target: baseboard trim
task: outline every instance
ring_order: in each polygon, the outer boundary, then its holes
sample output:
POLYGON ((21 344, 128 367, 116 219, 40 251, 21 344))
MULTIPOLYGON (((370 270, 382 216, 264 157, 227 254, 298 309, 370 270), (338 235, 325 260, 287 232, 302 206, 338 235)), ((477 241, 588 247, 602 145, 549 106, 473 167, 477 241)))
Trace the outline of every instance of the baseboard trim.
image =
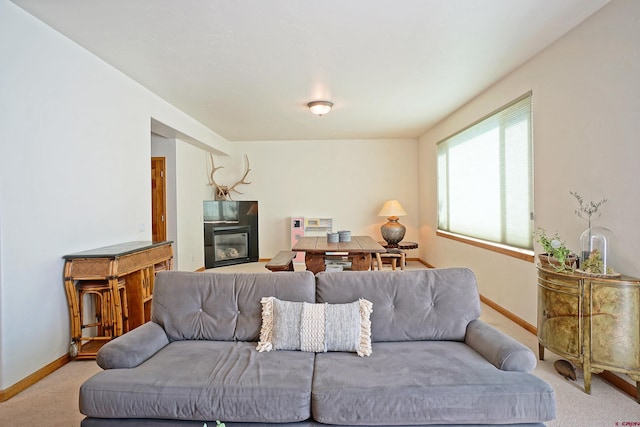
MULTIPOLYGON (((406 260, 409 261, 415 261, 420 263, 428 268, 436 268, 431 265, 425 261, 419 258, 408 258, 407 256, 406 260)), ((272 259, 270 258, 259 258, 258 262, 268 262, 272 259)), ((199 271, 203 271, 204 267, 200 268, 202 269, 196 270, 199 271)))
POLYGON ((507 310, 493 301, 487 298, 480 294, 480 300, 485 304, 506 317, 526 330, 532 333, 532 334, 537 335, 537 328, 515 314, 507 310))
POLYGON ((67 364, 70 360, 69 354, 67 354, 50 363, 30 375, 19 381, 15 384, 4 390, 0 390, 0 402, 6 401, 12 397, 25 390, 36 383, 56 370, 67 364))
POLYGON ((622 378, 614 373, 607 371, 597 374, 604 380, 608 382, 614 386, 637 400, 639 399, 637 387, 632 384, 626 381, 622 378))
POLYGON ((418 262, 428 268, 435 268, 435 267, 423 260, 419 258, 406 258, 407 261, 414 261, 418 262))

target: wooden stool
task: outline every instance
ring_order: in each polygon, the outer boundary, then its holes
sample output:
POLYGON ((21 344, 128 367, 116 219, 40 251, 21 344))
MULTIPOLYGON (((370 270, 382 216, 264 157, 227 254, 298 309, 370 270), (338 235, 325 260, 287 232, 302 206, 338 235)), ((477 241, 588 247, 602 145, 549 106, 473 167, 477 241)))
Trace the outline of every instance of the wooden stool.
POLYGON ((400 266, 401 270, 404 270, 406 261, 404 252, 396 249, 390 249, 383 253, 376 253, 376 258, 375 263, 372 258, 372 270, 376 269, 375 268, 375 264, 379 265, 378 266, 378 270, 382 270, 382 265, 384 262, 384 260, 389 260, 391 264, 392 270, 396 270, 397 265, 397 261, 400 260, 400 266))
POLYGON ((111 287, 108 281, 78 281, 76 285, 78 296, 78 307, 80 323, 80 331, 72 331, 72 335, 76 340, 78 347, 78 358, 93 358, 102 344, 115 336, 114 326, 116 322, 116 317, 121 316, 121 323, 125 325, 124 330, 128 330, 127 324, 128 310, 125 283, 124 279, 118 280, 118 290, 123 312, 118 312, 114 304, 111 287), (92 297, 94 302, 94 316, 92 321, 85 322, 85 295, 92 297), (97 328, 95 336, 83 336, 83 330, 89 328, 97 328))

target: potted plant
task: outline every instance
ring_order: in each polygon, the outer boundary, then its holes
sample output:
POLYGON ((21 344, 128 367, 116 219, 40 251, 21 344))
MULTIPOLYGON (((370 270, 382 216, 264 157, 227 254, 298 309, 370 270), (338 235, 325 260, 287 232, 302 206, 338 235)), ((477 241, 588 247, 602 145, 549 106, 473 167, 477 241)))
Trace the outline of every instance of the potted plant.
POLYGON ((586 203, 580 194, 576 192, 570 191, 569 193, 576 198, 576 199, 580 207, 573 212, 580 218, 585 219, 588 223, 588 228, 592 228, 591 227, 592 216, 597 214, 594 220, 600 217, 601 214, 598 211, 600 207, 608 201, 606 198, 604 198, 597 202, 589 201, 591 202, 586 203))
POLYGON ((591 201, 587 203, 584 200, 577 192, 569 192, 575 197, 579 204, 579 208, 575 210, 575 214, 579 217, 586 220, 588 224, 588 228, 582 234, 580 238, 581 246, 581 259, 579 273, 604 277, 616 277, 621 275, 615 272, 611 266, 611 260, 609 254, 609 250, 611 245, 612 233, 609 229, 602 227, 591 227, 592 216, 594 220, 600 217, 599 208, 608 201, 604 198, 597 202, 591 201))
POLYGON ((557 232, 551 237, 548 235, 545 229, 539 228, 536 233, 537 237, 537 241, 542 247, 544 252, 538 255, 541 266, 548 269, 554 268, 553 269, 560 272, 564 271, 568 271, 572 272, 576 267, 578 257, 566 247, 566 245, 557 232))

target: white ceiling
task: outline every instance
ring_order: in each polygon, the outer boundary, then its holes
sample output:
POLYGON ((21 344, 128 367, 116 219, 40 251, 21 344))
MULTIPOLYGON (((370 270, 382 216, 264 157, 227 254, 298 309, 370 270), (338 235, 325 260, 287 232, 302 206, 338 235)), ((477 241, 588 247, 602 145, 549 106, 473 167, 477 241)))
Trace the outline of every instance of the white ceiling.
POLYGON ((230 141, 416 137, 587 18, 611 0, 177 0, 12 0, 13 2, 118 69, 230 141), (335 105, 333 111, 322 117, 313 116, 305 105, 312 100, 331 100, 335 105))

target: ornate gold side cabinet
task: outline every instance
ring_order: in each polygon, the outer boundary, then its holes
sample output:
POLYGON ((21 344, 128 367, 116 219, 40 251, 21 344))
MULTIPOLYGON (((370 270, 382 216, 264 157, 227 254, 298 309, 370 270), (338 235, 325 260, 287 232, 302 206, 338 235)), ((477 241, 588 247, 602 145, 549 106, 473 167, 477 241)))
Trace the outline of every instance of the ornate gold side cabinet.
POLYGON ((628 374, 636 383, 637 399, 640 404, 640 279, 629 277, 603 278, 571 273, 558 272, 538 267, 538 307, 537 326, 540 360, 544 360, 544 348, 583 367, 584 375, 584 391, 590 395, 592 373, 607 371, 628 374))

